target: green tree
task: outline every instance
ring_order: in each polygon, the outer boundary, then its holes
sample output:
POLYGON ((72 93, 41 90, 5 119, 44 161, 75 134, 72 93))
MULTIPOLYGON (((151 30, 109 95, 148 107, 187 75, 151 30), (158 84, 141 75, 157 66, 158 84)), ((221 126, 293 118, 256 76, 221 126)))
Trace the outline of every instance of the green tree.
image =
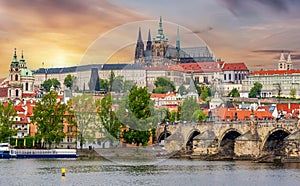
POLYGON ((290 97, 294 99, 296 98, 296 88, 291 88, 290 91, 290 97))
POLYGON ((150 136, 155 134, 155 129, 157 125, 166 115, 166 113, 161 113, 160 110, 154 110, 154 104, 150 98, 150 94, 148 93, 146 88, 137 88, 135 85, 130 92, 128 96, 126 94, 123 98, 120 104, 120 106, 117 112, 117 116, 121 123, 123 128, 121 136, 127 143, 135 143, 138 147, 141 143, 144 147, 150 139, 150 136))
MULTIPOLYGON (((63 132, 64 126, 64 121, 66 121, 70 124, 74 124, 72 115, 73 115, 71 110, 69 106, 65 104, 60 101, 57 101, 58 94, 54 91, 50 91, 48 94, 44 95, 41 101, 37 102, 33 110, 32 122, 36 124, 38 130, 36 136, 37 140, 41 142, 48 144, 50 149, 53 143, 59 144, 66 134, 63 132)), ((43 145, 44 148, 44 143, 43 145)))
POLYGON ((133 81, 125 80, 123 84, 124 84, 124 88, 123 92, 130 92, 135 85, 135 83, 133 81))
POLYGON ((193 121, 192 117, 193 113, 197 110, 199 110, 200 106, 196 99, 192 97, 187 97, 189 98, 186 98, 183 102, 181 106, 181 116, 180 116, 182 121, 193 121))
POLYGON ((203 100, 206 100, 209 96, 209 91, 210 91, 208 87, 205 86, 205 88, 204 86, 201 92, 200 98, 203 100))
POLYGON ((207 115, 203 112, 205 111, 198 109, 200 110, 196 110, 193 114, 192 117, 192 121, 199 122, 203 121, 207 119, 207 115))
POLYGON ((249 95, 248 97, 251 98, 260 98, 260 96, 262 88, 262 84, 258 82, 255 82, 254 85, 250 90, 249 95))
POLYGON ((104 91, 108 91, 109 85, 108 80, 99 78, 100 86, 100 90, 104 91))
POLYGON ((104 130, 102 131, 107 138, 110 139, 112 145, 113 140, 119 140, 120 130, 120 126, 121 124, 117 117, 113 107, 113 100, 112 96, 108 93, 102 99, 97 101, 96 104, 97 108, 97 112, 104 130))
POLYGON ((83 94, 79 96, 77 96, 72 98, 72 108, 74 113, 76 124, 78 136, 78 139, 80 143, 80 147, 82 150, 83 144, 87 142, 92 143, 94 140, 96 136, 96 132, 98 132, 94 129, 99 125, 99 118, 97 114, 96 107, 93 97, 91 95, 83 94))
POLYGON ((49 92, 52 86, 56 89, 60 87, 61 84, 60 83, 56 78, 53 78, 46 80, 40 85, 47 91, 45 92, 49 92))
POLYGON ((161 93, 163 94, 169 92, 174 92, 176 90, 173 80, 172 82, 169 78, 165 77, 157 77, 157 78, 154 84, 156 88, 154 88, 152 92, 155 93, 161 93))
POLYGON ((234 88, 229 92, 228 97, 240 97, 240 95, 239 91, 235 88, 234 88))
POLYGON ((14 110, 14 106, 12 102, 4 103, 1 102, 0 105, 0 142, 9 142, 10 137, 16 135, 17 131, 11 128, 14 123, 14 117, 17 116, 17 112, 14 110))
POLYGON ((111 71, 108 82, 109 84, 109 91, 112 91, 113 83, 115 79, 115 75, 112 69, 111 71))
POLYGON ((124 86, 123 77, 121 76, 116 76, 113 80, 112 84, 111 89, 112 92, 116 92, 118 93, 123 92, 124 86))
POLYGON ((181 95, 183 95, 187 93, 186 87, 184 85, 180 85, 180 87, 178 89, 178 93, 181 95))
POLYGON ((69 74, 65 77, 64 82, 63 84, 68 88, 69 88, 71 91, 75 83, 76 79, 76 77, 70 74, 69 74))

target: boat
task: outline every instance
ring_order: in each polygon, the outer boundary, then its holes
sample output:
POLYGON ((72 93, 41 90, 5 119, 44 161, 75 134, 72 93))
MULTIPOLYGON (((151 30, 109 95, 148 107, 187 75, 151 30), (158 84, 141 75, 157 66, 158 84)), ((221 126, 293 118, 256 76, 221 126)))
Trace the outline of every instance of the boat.
POLYGON ((76 149, 14 149, 13 153, 15 153, 16 158, 22 159, 27 158, 77 158, 77 156, 76 149))
POLYGON ((13 149, 10 149, 9 144, 10 143, 0 143, 0 158, 8 159, 16 156, 15 155, 15 154, 13 149))
POLYGON ((27 158, 31 159, 35 159, 39 158, 39 159, 43 158, 47 159, 48 158, 75 158, 79 157, 77 155, 76 149, 11 149, 8 143, 0 143, 0 158, 5 158, 7 159, 12 158, 23 159, 27 158))

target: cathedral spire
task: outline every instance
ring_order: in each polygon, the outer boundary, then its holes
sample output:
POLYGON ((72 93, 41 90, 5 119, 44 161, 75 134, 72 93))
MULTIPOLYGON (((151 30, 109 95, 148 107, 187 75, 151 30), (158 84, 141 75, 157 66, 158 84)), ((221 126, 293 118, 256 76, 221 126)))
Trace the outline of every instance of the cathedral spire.
POLYGON ((180 48, 180 36, 179 31, 179 27, 178 25, 177 31, 176 44, 176 48, 179 52, 180 48))
POLYGON ((135 59, 143 58, 144 56, 144 44, 142 38, 141 32, 141 28, 139 26, 138 39, 136 45, 135 55, 135 59))
POLYGON ((151 35, 150 30, 149 28, 148 35, 148 41, 151 41, 151 35))
POLYGON ((146 47, 146 50, 151 51, 152 50, 152 46, 151 35, 150 30, 149 28, 148 35, 148 39, 146 47))
POLYGON ((138 42, 142 42, 141 29, 139 26, 138 40, 138 42))

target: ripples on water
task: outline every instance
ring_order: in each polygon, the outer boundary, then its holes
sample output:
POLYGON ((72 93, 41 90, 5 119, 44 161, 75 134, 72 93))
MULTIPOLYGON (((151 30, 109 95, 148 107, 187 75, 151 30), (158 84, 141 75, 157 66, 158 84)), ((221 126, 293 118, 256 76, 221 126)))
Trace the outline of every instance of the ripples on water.
POLYGON ((0 160, 0 185, 58 185, 96 185, 129 185, 183 185, 187 186, 192 185, 281 185, 299 185, 300 181, 300 164, 287 164, 283 165, 265 164, 259 164, 248 162, 241 162, 201 161, 180 160, 170 159, 155 165, 133 166, 126 166, 102 160, 96 160, 92 161, 86 160, 43 160, 26 159, 22 160, 0 160), (67 171, 65 178, 61 176, 61 168, 66 167, 67 171))

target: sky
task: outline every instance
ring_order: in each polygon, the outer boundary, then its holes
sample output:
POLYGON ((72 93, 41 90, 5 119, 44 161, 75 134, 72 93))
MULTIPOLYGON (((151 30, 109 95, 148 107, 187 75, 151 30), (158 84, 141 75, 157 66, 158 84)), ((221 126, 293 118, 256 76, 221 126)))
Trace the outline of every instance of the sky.
POLYGON ((210 48, 216 57, 228 62, 245 62, 249 69, 273 69, 277 67, 277 62, 281 51, 291 52, 295 68, 300 68, 300 8, 300 0, 254 0, 250 1, 240 0, 150 0, 37 0, 0 0, 0 78, 8 75, 9 68, 15 47, 19 58, 23 50, 28 68, 33 70, 43 67, 47 68, 80 65, 87 62, 82 62, 88 52, 95 49, 100 57, 99 60, 92 60, 91 63, 107 63, 108 58, 115 58, 121 62, 130 61, 134 54, 134 44, 137 38, 138 29, 139 25, 143 32, 143 39, 147 40, 147 34, 149 27, 153 37, 156 33, 159 17, 163 17, 165 33, 169 39, 171 44, 175 42, 176 26, 180 28, 181 40, 185 40, 185 33, 190 32, 194 37, 201 38, 210 48), (111 54, 119 54, 112 57, 111 54))

